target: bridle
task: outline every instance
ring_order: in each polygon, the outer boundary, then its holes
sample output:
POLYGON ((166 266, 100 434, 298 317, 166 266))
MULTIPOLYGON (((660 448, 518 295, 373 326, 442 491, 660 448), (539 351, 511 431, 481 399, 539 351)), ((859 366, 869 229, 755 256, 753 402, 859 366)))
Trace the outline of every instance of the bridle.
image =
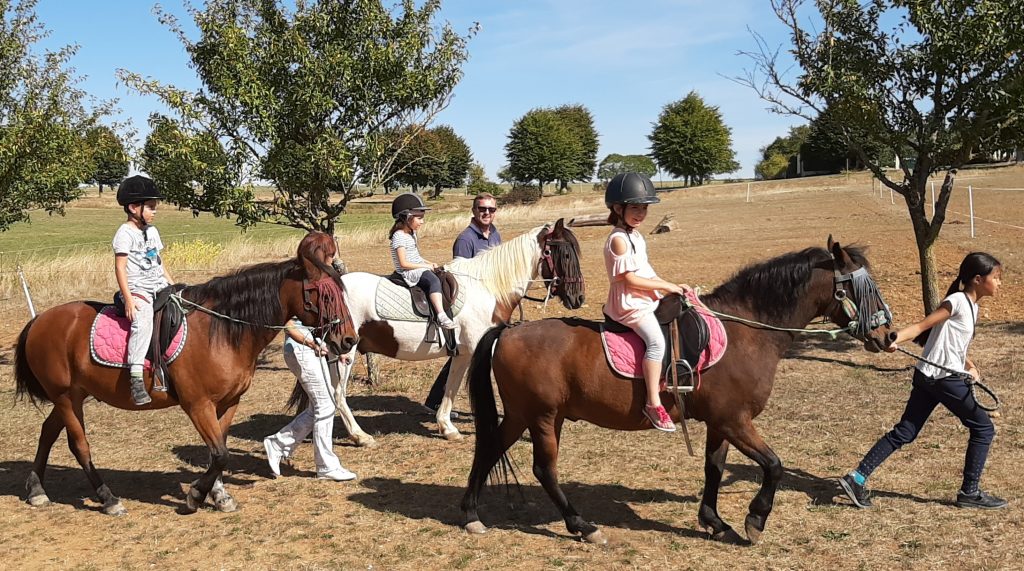
POLYGON ((833 256, 833 297, 849 320, 847 327, 851 335, 863 341, 868 332, 882 326, 892 324, 892 314, 866 268, 862 267, 849 273, 841 274, 838 261, 833 256))
POLYGON ((318 316, 318 324, 315 330, 321 332, 321 337, 326 339, 329 334, 337 334, 346 323, 351 319, 344 295, 345 288, 341 278, 341 274, 332 267, 315 260, 310 260, 326 275, 315 282, 307 277, 303 279, 303 306, 306 311, 318 316), (318 295, 317 304, 311 303, 311 291, 316 291, 318 295))
POLYGON ((569 240, 564 238, 554 238, 554 229, 550 229, 543 238, 541 256, 538 262, 541 276, 541 281, 547 284, 547 292, 544 300, 524 295, 524 299, 546 303, 553 295, 559 295, 560 288, 567 288, 578 284, 581 289, 586 288, 582 272, 560 268, 555 259, 573 258, 577 263, 571 268, 579 268, 579 263, 578 255, 573 243, 569 240))

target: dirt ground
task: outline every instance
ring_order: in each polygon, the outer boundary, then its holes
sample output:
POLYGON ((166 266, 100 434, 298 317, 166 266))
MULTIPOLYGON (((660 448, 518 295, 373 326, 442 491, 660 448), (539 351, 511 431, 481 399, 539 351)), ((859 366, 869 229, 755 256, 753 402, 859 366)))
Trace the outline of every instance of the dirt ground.
MULTIPOLYGON (((80 468, 60 439, 50 459, 46 484, 53 506, 34 510, 22 501, 43 414, 25 402, 6 406, 0 425, 0 540, 5 568, 136 569, 630 569, 634 568, 735 569, 1020 568, 1024 487, 1018 469, 1024 456, 1018 391, 1024 381, 1021 336, 1024 331, 1024 282, 1020 266, 1024 242, 1022 192, 988 189, 1024 187, 1024 169, 963 171, 950 211, 968 213, 967 183, 975 186, 974 207, 979 218, 974 240, 964 217, 949 215, 936 252, 946 285, 966 252, 985 249, 1004 261, 1005 270, 1000 298, 984 300, 972 357, 1004 401, 983 487, 1009 499, 1010 508, 995 513, 958 510, 951 504, 959 484, 967 433, 946 411, 938 411, 918 441, 892 457, 872 478, 876 508, 860 512, 837 498, 834 478, 851 469, 870 445, 897 420, 909 387, 911 359, 900 355, 871 355, 853 341, 800 340, 778 370, 774 394, 756 424, 781 458, 787 471, 761 543, 753 547, 710 543, 695 520, 703 479, 703 458, 688 458, 679 434, 613 432, 582 423, 566 424, 559 473, 568 498, 611 539, 609 546, 590 546, 568 535, 558 513, 530 472, 530 444, 521 441, 511 451, 521 470, 522 496, 494 489, 484 494, 481 515, 492 531, 480 537, 462 532, 458 507, 472 459, 473 424, 465 413, 456 424, 468 438, 452 443, 435 436, 433 420, 418 407, 441 362, 410 364, 382 359, 383 382, 374 388, 357 383, 349 400, 362 426, 377 437, 379 447, 364 450, 348 445, 339 422, 335 429, 337 453, 359 480, 343 484, 314 480, 311 447, 304 444, 282 478, 271 479, 260 441, 291 419, 282 407, 293 383, 276 342, 267 350, 230 433, 231 463, 225 482, 242 507, 237 513, 180 515, 184 488, 201 470, 207 452, 182 411, 174 409, 137 415, 90 402, 85 409, 94 462, 130 513, 120 519, 102 515, 80 468)), ((921 317, 918 263, 906 207, 864 178, 830 177, 785 184, 756 184, 747 203, 745 184, 667 193, 644 225, 649 230, 664 214, 673 213, 681 230, 648 237, 651 259, 663 277, 710 289, 747 263, 809 246, 823 246, 830 232, 839 242, 867 245, 875 276, 900 325, 921 317)), ((761 478, 757 466, 732 450, 720 498, 721 515, 738 530, 761 478)), ((600 250, 608 228, 579 228, 589 302, 576 314, 596 319, 607 290, 600 250)), ((544 198, 545 216, 601 213, 601 196, 589 194, 544 198)), ((342 253, 350 269, 384 272, 390 268, 383 237, 380 246, 342 253)), ((9 349, 0 366, 0 402, 14 403, 9 349)), ((540 220, 506 219, 497 218, 506 239, 522 233, 540 220)), ((431 237, 424 245, 428 259, 445 260, 451 238, 431 237)), ((568 314, 562 307, 526 308, 528 320, 568 314)), ((697 449, 703 449, 704 425, 689 424, 697 449)), ((455 409, 469 412, 464 394, 455 409)))

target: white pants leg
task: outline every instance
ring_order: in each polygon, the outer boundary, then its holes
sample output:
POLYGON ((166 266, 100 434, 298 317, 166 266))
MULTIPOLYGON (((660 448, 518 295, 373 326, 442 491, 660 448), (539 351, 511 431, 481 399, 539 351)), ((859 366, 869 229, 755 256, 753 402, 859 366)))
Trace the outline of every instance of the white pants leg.
POLYGON ((284 355, 285 362, 305 391, 310 401, 309 407, 298 415, 286 426, 270 438, 279 446, 285 457, 289 457, 296 447, 311 433, 317 473, 322 474, 341 468, 340 461, 333 451, 333 428, 335 413, 335 406, 330 395, 331 387, 327 374, 328 367, 325 359, 314 354, 311 349, 286 344, 284 355))
POLYGON ((138 296, 132 295, 135 308, 135 315, 131 325, 127 351, 127 360, 132 374, 141 374, 149 347, 153 331, 153 307, 150 298, 142 299, 138 296))

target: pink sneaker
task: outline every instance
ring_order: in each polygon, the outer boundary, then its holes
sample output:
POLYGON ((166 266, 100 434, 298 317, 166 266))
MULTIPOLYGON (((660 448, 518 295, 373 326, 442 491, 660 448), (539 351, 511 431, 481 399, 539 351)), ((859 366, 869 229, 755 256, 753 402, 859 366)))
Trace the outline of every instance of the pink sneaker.
POLYGON ((653 427, 659 430, 667 432, 673 432, 677 429, 663 406, 659 406, 645 405, 643 411, 644 416, 652 423, 653 427))

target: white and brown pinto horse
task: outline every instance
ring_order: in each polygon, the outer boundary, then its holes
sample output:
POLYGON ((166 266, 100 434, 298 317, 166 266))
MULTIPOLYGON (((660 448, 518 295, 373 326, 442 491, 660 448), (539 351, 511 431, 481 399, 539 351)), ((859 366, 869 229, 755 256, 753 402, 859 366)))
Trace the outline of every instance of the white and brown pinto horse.
MULTIPOLYGON (((458 354, 453 357, 442 403, 437 412, 439 431, 446 439, 458 439, 462 436, 448 417, 478 341, 487 330, 500 323, 507 323, 532 283, 543 280, 550 295, 557 296, 568 309, 577 309, 584 303, 584 284, 580 266, 579 245, 575 236, 559 219, 554 225, 538 227, 470 259, 456 259, 445 267, 456 276, 463 300, 461 309, 454 317, 458 354)), ((376 306, 377 289, 384 277, 369 273, 353 272, 342 277, 346 292, 346 301, 359 336, 358 352, 375 353, 406 361, 430 360, 448 356, 445 347, 424 340, 427 325, 425 321, 389 321, 379 315, 376 306)), ((360 428, 346 402, 347 383, 354 360, 354 348, 346 364, 339 362, 340 371, 335 387, 337 408, 352 440, 360 446, 373 445, 374 439, 360 428)))

